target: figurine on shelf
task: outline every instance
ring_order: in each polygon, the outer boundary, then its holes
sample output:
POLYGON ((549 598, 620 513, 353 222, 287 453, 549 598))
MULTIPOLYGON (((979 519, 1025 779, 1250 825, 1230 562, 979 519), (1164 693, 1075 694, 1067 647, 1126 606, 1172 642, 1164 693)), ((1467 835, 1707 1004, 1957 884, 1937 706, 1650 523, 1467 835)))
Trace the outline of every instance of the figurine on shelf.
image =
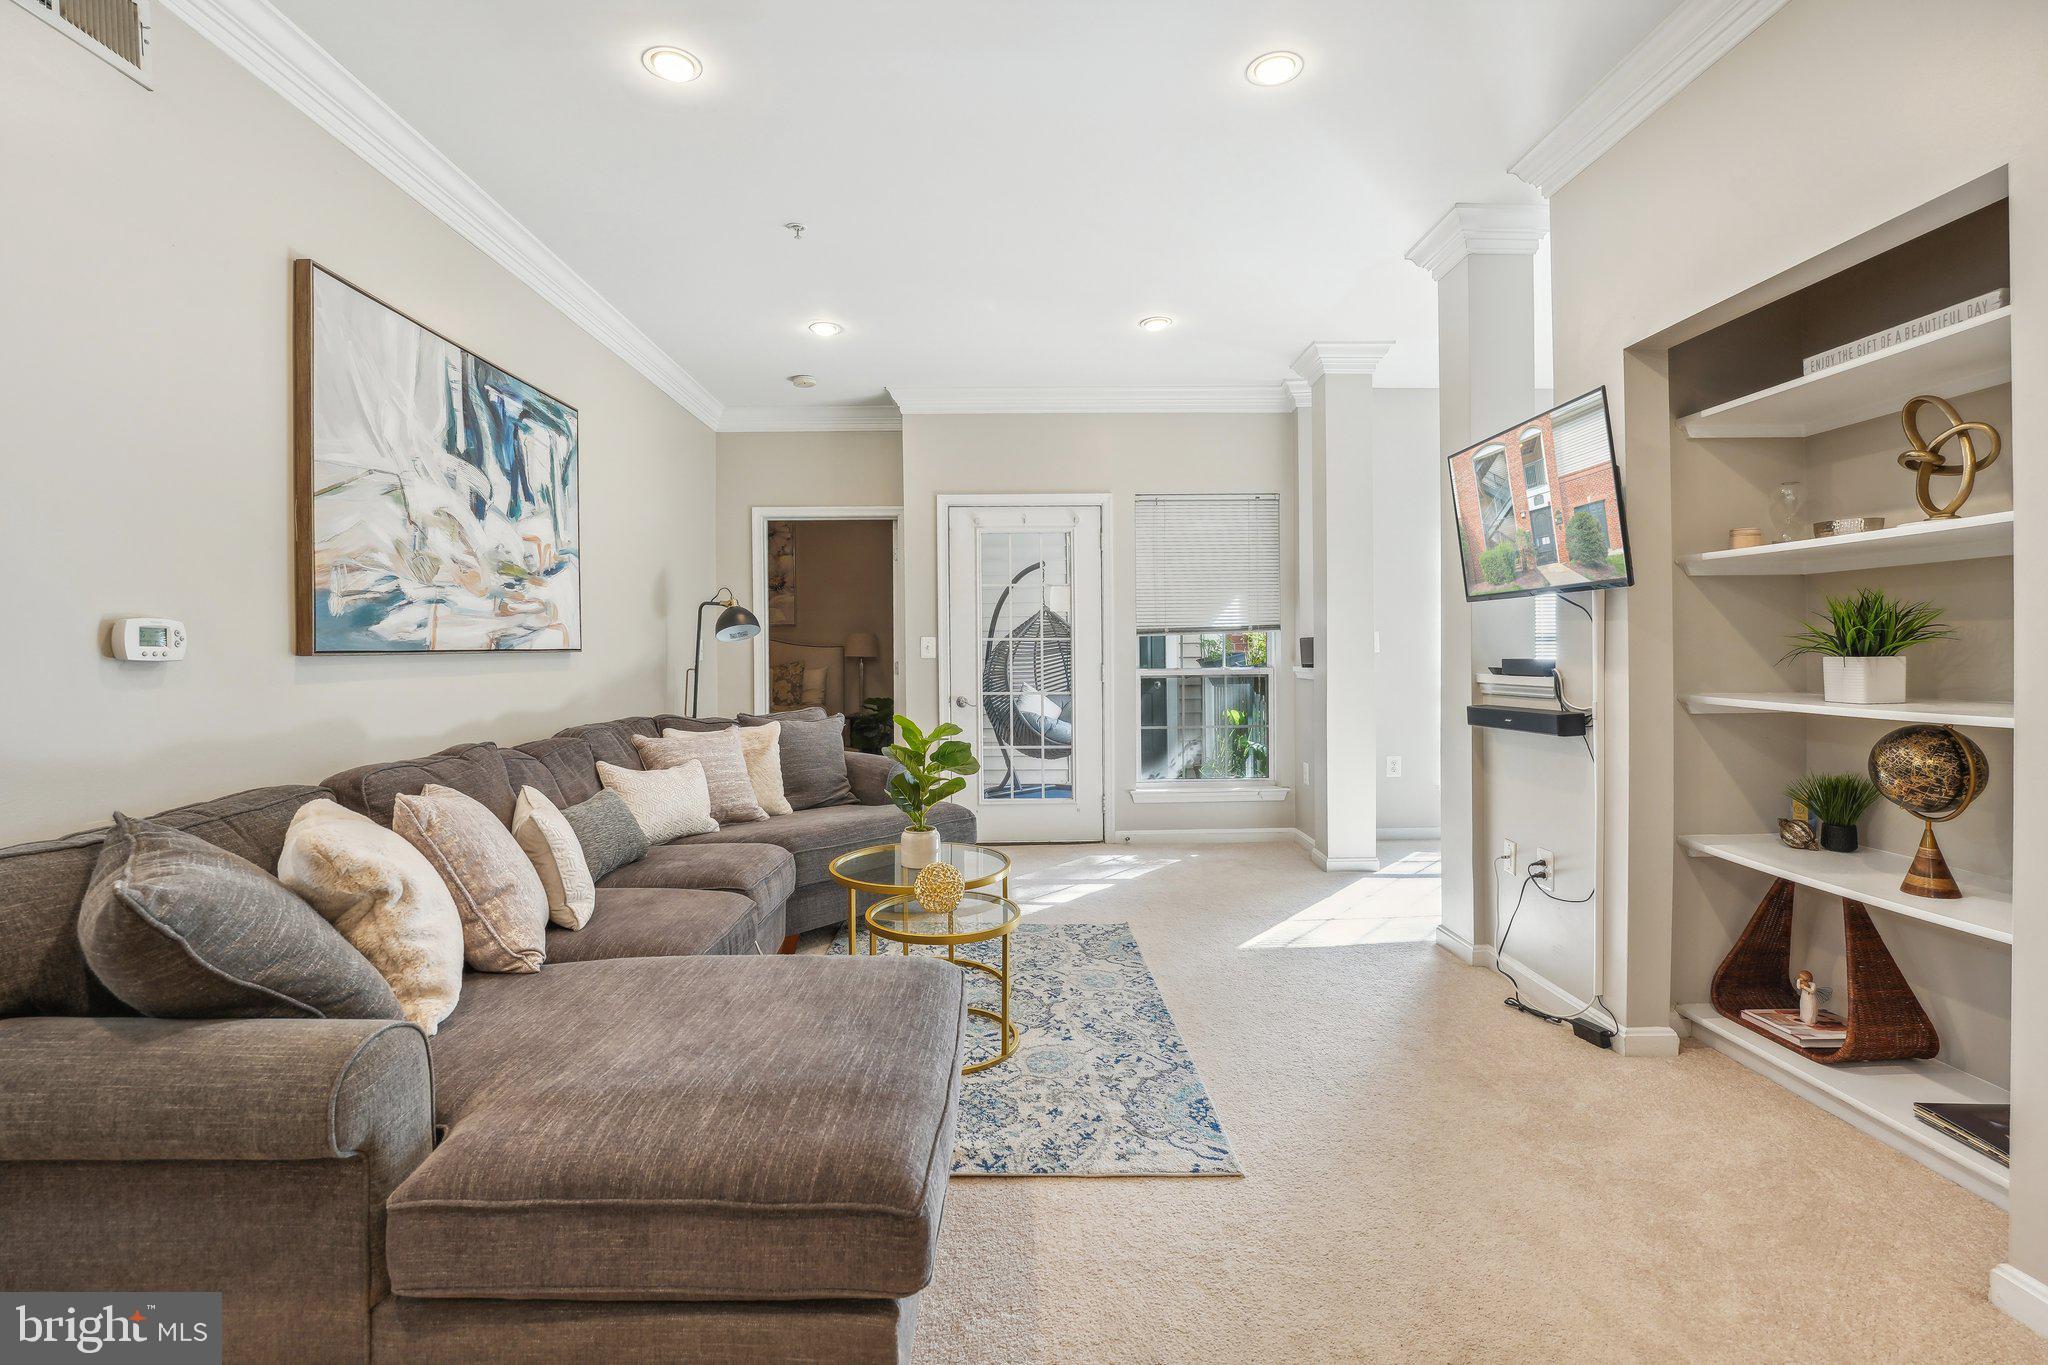
POLYGON ((1813 974, 1810 970, 1801 970, 1794 981, 1799 998, 1798 1012, 1801 1023, 1810 1026, 1816 1025, 1819 1018, 1819 995, 1813 974))

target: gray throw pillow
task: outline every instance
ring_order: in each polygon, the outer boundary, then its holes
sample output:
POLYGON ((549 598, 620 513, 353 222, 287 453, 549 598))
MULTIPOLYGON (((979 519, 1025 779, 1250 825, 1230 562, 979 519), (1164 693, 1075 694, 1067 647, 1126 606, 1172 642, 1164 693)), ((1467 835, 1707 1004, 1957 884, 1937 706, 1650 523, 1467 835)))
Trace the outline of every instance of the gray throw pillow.
POLYGON ((627 805, 616 791, 604 790, 584 802, 561 808, 560 814, 569 824, 581 847, 593 881, 600 881, 611 872, 645 857, 650 849, 649 841, 627 805))
POLYGON ((78 935, 86 963, 115 996, 144 1015, 165 1018, 282 1017, 404 1019, 404 1011, 381 973, 312 906, 259 866, 185 831, 116 814, 79 913, 78 935))
POLYGON ((780 748, 785 800, 795 811, 854 802, 849 781, 844 748, 844 715, 825 716, 820 707, 765 715, 742 714, 737 718, 742 726, 758 726, 777 722, 781 723, 780 748))

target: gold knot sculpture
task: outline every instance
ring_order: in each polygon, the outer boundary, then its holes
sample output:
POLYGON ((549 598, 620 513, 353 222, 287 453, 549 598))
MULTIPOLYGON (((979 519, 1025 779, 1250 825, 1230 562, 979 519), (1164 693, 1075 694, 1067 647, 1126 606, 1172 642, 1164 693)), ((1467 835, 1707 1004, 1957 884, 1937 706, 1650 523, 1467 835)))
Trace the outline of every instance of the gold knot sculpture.
POLYGON ((964 893, 964 879, 962 873, 949 863, 940 862, 928 865, 918 873, 914 886, 915 897, 921 908, 932 913, 951 913, 958 907, 964 893))
POLYGON ((1964 421, 1955 407, 1940 396, 1926 395, 1913 397, 1902 410, 1901 421, 1911 448, 1897 457, 1903 468, 1916 472, 1916 500, 1928 519, 1953 519, 1972 492, 1976 473, 1995 464, 2002 446, 1998 431, 1985 422, 1964 421), (1925 407, 1934 407, 1948 420, 1949 426, 1930 442, 1923 439, 1917 427, 1918 416, 1925 407), (1944 504, 1937 504, 1931 495, 1931 481, 1935 475, 1960 475, 1960 484, 1953 498, 1944 504), (1940 449, 1953 438, 1961 448, 1961 462, 1950 465, 1940 449), (1981 433, 1989 442, 1989 452, 1979 456, 1970 433, 1981 433))

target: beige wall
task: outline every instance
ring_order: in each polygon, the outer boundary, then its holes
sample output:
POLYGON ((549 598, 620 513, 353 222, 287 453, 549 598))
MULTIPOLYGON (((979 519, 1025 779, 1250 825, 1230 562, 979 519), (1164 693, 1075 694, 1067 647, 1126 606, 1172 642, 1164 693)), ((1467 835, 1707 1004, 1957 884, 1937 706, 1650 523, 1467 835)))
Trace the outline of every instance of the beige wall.
MULTIPOLYGON (((902 502, 902 438, 897 432, 825 432, 817 433, 721 433, 717 438, 716 585, 728 585, 749 608, 766 610, 753 600, 752 511, 756 508, 823 507, 898 507, 902 502)), ((702 712, 729 716, 754 706, 754 650, 748 646, 721 646, 707 640, 702 712)), ((885 660, 870 666, 870 690, 876 692, 889 667, 885 660)), ((799 626, 794 638, 813 639, 799 626)))
POLYGON ((0 663, 9 720, 0 737, 0 842, 40 836, 258 784, 315 780, 352 763, 430 749, 467 737, 521 741, 581 720, 647 710, 675 700, 687 634, 675 604, 697 600, 711 577, 712 435, 694 418, 161 8, 156 13, 157 90, 147 92, 15 6, 0 9, 0 184, 13 211, 0 216, 0 368, 8 407, 0 454, 8 485, 0 522, 12 569, 11 642, 0 663), (299 659, 291 654, 290 266, 308 255, 581 410, 584 649, 580 654, 299 659), (137 613, 178 617, 191 629, 189 657, 164 666, 114 662, 101 643, 108 620, 137 613))
MULTIPOLYGON (((1623 355, 1627 348, 1990 172, 2009 167, 2015 373, 2048 374, 2048 324, 2024 302, 2048 295, 2048 109, 2041 74, 2048 69, 2048 7, 2028 0, 1977 0, 1930 9, 1917 0, 1795 0, 1555 197, 1551 206, 1557 391, 1568 394, 1604 381, 1624 406, 1625 473, 1638 586, 1615 602, 1604 683, 1607 859, 1603 869, 1611 991, 1632 1026, 1664 1024, 1671 1001, 1674 790, 1689 776, 1674 760, 1673 554, 1683 550, 1672 530, 1671 435, 1661 354, 1623 355), (1911 72, 1969 71, 1933 102, 1873 98, 1905 60, 1911 72)), ((2024 1132, 2048 1127, 2048 929, 2022 908, 2012 958, 2014 1124, 2024 1132)), ((2048 819, 2037 719, 2048 700, 2048 652, 2037 611, 2015 614, 2014 673, 2021 721, 2013 760, 2014 828, 2039 829, 2048 819)), ((2048 544, 2023 513, 2046 499, 2039 463, 2024 459, 2028 433, 2048 422, 2036 385, 2014 387, 2011 441, 2015 501, 2024 509, 2016 539, 2015 582, 2038 583, 2048 571, 2048 544)), ((2048 1145, 2018 1143, 2013 1166, 2013 1260, 2034 1276, 2048 1275, 2048 1145)), ((2033 905, 2048 882, 2048 849, 2019 840, 2015 863, 2020 907, 2033 905)), ((1496 764, 1488 776, 1501 800, 1532 796, 1543 775, 1496 764)), ((1586 947, 1584 921, 1568 907, 1542 907, 1553 932, 1586 947)))
MULTIPOLYGON (((788 626, 767 625, 771 640, 814 645, 842 645, 855 631, 874 634, 883 656, 867 665, 868 695, 891 696, 894 625, 893 522, 885 520, 792 520, 797 560, 797 620, 788 626)), ((865 699, 857 696, 859 667, 848 661, 837 689, 829 689, 825 701, 829 711, 857 711, 865 699)))
MULTIPOLYGON (((1285 414, 1161 414, 1149 415, 906 416, 903 437, 903 476, 907 654, 902 704, 913 717, 937 714, 937 663, 917 657, 917 638, 937 634, 936 497, 942 493, 1110 493, 1111 591, 1110 651, 1107 659, 1112 751, 1111 804, 1118 830, 1284 827, 1295 826, 1294 801, 1135 806, 1128 797, 1136 772, 1136 639, 1124 626, 1133 613, 1133 496, 1139 493, 1210 492, 1275 492, 1292 506, 1294 451, 1293 417, 1285 414)), ((1298 770, 1294 752, 1294 690, 1281 669, 1272 686, 1271 736, 1273 772, 1284 783, 1298 770)), ((1296 635, 1290 574, 1282 638, 1296 635)), ((1283 519, 1283 563, 1292 564, 1291 518, 1283 519)))

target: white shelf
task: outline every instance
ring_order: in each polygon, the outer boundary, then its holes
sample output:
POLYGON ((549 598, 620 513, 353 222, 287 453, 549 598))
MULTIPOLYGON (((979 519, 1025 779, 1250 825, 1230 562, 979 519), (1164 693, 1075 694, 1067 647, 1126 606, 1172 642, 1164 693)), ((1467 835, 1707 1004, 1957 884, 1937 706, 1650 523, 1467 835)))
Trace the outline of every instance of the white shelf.
POLYGON ((1678 564, 1691 576, 1797 576, 2012 556, 2014 513, 2009 510, 1953 519, 1920 521, 1873 531, 1680 556, 1678 564))
POLYGON ((1708 1003, 1679 1005, 1679 1013, 1692 1024, 1694 1038, 1763 1075, 1958 1184, 2003 1208, 2007 1206, 2009 1179, 2007 1167, 1913 1117, 1913 1104, 1937 1102, 2008 1103, 2007 1090, 1937 1060, 1824 1066, 1725 1018, 1708 1003))
POLYGON ((1911 722, 1921 722, 2009 730, 2014 728, 2013 703, 1948 700, 1912 700, 1896 703, 1861 705, 1825 702, 1821 693, 1785 692, 1758 692, 1754 693, 1694 693, 1683 696, 1682 702, 1691 714, 1781 713, 1911 722))
POLYGON ((1680 835, 1679 843, 1689 856, 1716 859, 1757 870, 1830 894, 1856 900, 1872 908, 1931 923, 1975 937, 2010 945, 2014 936, 2010 882, 1984 873, 1951 870, 1966 895, 1950 900, 1911 896, 1899 889, 1911 859, 1867 847, 1848 854, 1818 849, 1797 851, 1784 845, 1773 835, 1680 835))
POLYGON ((1897 346, 1712 407, 1679 419, 1683 431, 1694 439, 1778 437, 1805 437, 1896 412, 1916 393, 1965 394, 2012 380, 2010 306, 1897 346))

